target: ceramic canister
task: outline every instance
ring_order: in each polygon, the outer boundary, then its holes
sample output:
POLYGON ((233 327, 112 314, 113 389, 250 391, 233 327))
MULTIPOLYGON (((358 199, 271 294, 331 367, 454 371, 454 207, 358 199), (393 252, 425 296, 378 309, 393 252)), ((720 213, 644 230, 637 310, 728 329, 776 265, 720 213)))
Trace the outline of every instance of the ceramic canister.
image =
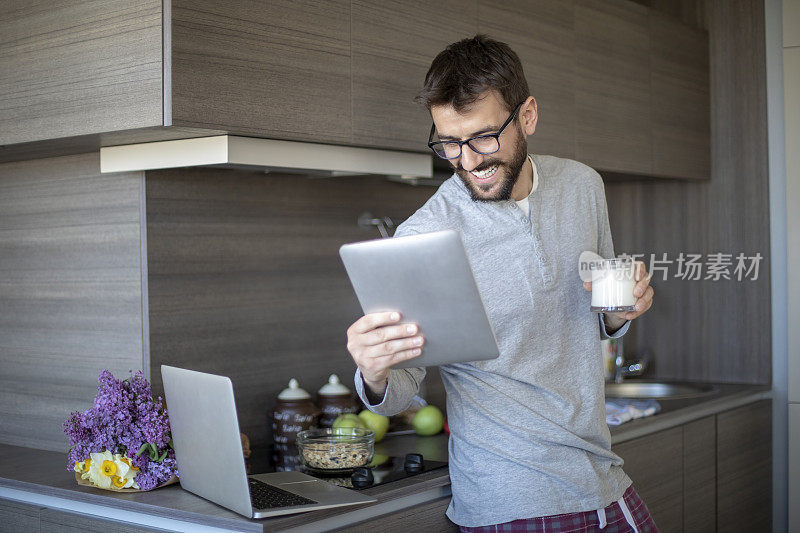
POLYGON ((333 374, 329 377, 328 383, 319 389, 318 394, 318 404, 322 413, 320 420, 320 427, 331 427, 335 419, 340 415, 346 413, 353 413, 357 414, 361 409, 361 407, 354 397, 352 391, 341 383, 337 375, 333 374))
POLYGON ((320 412, 318 408, 312 403, 310 394, 300 387, 297 379, 291 379, 287 387, 278 395, 276 405, 270 414, 272 421, 273 437, 276 444, 294 444, 296 440, 296 435, 301 431, 318 427, 320 412))

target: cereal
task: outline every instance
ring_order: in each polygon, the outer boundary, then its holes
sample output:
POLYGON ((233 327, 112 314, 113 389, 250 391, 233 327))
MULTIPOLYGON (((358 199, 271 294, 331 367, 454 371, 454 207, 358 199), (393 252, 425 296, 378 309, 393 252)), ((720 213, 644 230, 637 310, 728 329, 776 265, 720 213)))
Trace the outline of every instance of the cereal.
POLYGON ((324 445, 316 444, 312 445, 308 445, 302 449, 302 454, 305 464, 309 467, 322 470, 353 468, 366 465, 371 461, 371 449, 368 447, 342 443, 331 443, 324 445))

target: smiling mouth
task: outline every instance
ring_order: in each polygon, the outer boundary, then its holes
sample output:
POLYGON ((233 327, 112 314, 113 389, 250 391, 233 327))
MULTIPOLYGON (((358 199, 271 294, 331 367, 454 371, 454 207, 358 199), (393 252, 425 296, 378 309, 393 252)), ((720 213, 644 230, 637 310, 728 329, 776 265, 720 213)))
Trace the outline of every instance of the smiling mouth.
POLYGON ((470 172, 474 178, 480 182, 489 180, 494 177, 497 172, 499 168, 499 164, 496 164, 486 169, 481 171, 474 171, 470 172))

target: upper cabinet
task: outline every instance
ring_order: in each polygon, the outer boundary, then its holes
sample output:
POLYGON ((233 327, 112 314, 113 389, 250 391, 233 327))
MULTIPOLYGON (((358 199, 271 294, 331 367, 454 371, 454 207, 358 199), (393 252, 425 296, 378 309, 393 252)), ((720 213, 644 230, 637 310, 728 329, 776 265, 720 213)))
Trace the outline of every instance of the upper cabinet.
POLYGON ((575 61, 574 5, 572 1, 530 0, 506 0, 499 2, 488 0, 480 0, 478 21, 479 31, 509 44, 519 56, 532 94, 537 101, 539 115, 536 130, 528 139, 529 152, 575 158, 574 142, 576 122, 575 87, 572 80, 575 61))
POLYGON ((431 116, 415 100, 433 57, 448 44, 480 32, 509 43, 520 56, 532 95, 538 100, 539 118, 536 131, 528 140, 529 151, 577 159, 601 171, 663 177, 706 178, 710 176, 708 35, 630 0, 444 0, 433 6, 420 0, 387 3, 379 0, 273 1, 148 0, 132 4, 118 0, 95 0, 52 7, 37 0, 0 14, 0 82, 0 159, 47 156, 48 139, 74 150, 118 144, 224 134, 425 152, 431 116), (24 143, 45 147, 33 150, 24 143))
POLYGON ((88 2, 56 2, 32 0, 23 2, 5 3, 0 13, 0 140, 0 146, 121 130, 128 130, 162 125, 162 0, 99 0, 88 2))
POLYGON ((171 125, 226 131, 235 134, 287 139, 349 143, 352 137, 350 22, 350 0, 328 0, 321 2, 278 0, 263 2, 196 0, 171 0, 172 77, 171 88, 171 125))
POLYGON ((708 34, 682 24, 671 18, 656 12, 651 12, 649 18, 650 40, 651 96, 651 132, 653 144, 652 161, 652 175, 659 176, 693 178, 710 178, 710 102, 708 34))
POLYGON ((575 7, 575 53, 574 84, 576 107, 575 150, 576 159, 597 169, 648 175, 652 168, 652 135, 650 125, 650 85, 648 11, 646 7, 624 0, 577 0, 575 7))
POLYGON ((421 151, 427 151, 426 143, 432 121, 426 109, 413 101, 421 88, 432 59, 450 43, 476 34, 477 0, 444 0, 434 4, 420 0, 409 0, 401 2, 387 2, 379 0, 352 0, 352 66, 353 142, 358 145, 421 151))

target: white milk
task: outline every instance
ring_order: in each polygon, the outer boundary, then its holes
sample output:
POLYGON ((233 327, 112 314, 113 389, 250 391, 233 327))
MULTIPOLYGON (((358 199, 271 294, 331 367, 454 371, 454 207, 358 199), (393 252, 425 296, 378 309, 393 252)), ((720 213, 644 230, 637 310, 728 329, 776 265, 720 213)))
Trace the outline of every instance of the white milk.
POLYGON ((608 260, 604 262, 604 268, 592 272, 592 286, 591 311, 597 312, 610 311, 633 311, 636 298, 633 293, 636 284, 633 274, 633 261, 621 262, 614 260, 608 260))

